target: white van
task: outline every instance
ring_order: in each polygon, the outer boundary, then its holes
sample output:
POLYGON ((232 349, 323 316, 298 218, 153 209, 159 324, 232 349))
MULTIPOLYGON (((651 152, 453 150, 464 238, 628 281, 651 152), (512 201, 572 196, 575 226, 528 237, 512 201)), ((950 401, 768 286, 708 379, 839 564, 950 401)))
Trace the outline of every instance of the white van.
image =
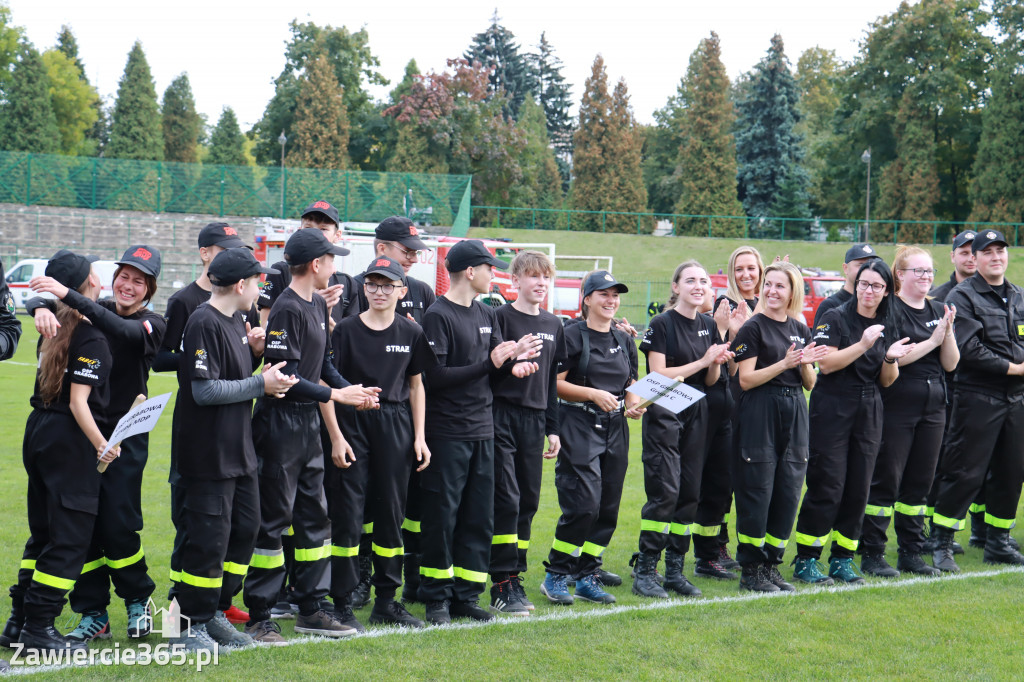
MULTIPOLYGON (((16 263, 6 274, 6 280, 14 301, 16 308, 24 308, 25 302, 34 297, 53 298, 51 294, 37 294, 31 291, 28 283, 34 277, 44 275, 48 259, 24 259, 16 263)), ((99 276, 102 284, 100 299, 112 297, 112 288, 113 274, 117 267, 116 261, 100 260, 93 263, 93 267, 99 276)))

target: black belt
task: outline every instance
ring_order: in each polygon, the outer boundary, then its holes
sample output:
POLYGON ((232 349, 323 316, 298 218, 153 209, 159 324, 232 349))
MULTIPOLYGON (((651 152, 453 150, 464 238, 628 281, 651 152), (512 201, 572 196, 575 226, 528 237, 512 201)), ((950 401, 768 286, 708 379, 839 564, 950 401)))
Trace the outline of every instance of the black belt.
POLYGON ((607 412, 597 406, 592 402, 578 402, 566 401, 559 398, 557 402, 561 405, 573 407, 580 409, 590 414, 599 415, 609 415, 621 413, 624 408, 624 400, 620 399, 617 408, 611 411, 607 412))
POLYGON ((763 387, 764 390, 770 394, 785 396, 796 396, 798 395, 803 396, 803 391, 802 387, 768 385, 763 387))

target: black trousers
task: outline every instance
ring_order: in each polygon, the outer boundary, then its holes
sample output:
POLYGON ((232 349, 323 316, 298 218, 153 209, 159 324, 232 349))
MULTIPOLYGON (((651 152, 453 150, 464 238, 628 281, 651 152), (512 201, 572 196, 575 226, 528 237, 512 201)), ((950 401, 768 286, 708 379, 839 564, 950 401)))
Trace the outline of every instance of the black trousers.
MULTIPOLYGON (((934 511, 934 507, 938 489, 938 474, 942 467, 942 462, 948 447, 948 441, 949 429, 952 422, 952 413, 954 398, 955 376, 955 372, 945 374, 947 390, 946 392, 945 413, 945 424, 938 462, 936 466, 936 474, 933 478, 932 484, 927 497, 926 517, 931 517, 934 511)), ((979 494, 983 495, 983 491, 979 494)))
POLYGON ((708 409, 706 400, 701 400, 677 415, 657 405, 651 405, 642 417, 642 461, 644 468, 644 482, 647 499, 641 511, 640 552, 659 553, 667 548, 679 554, 685 554, 689 548, 693 522, 696 515, 701 485, 701 475, 707 453, 706 443, 707 435, 708 409))
POLYGON ((999 529, 1013 528, 1024 476, 1024 394, 1000 396, 971 392, 958 387, 954 397, 953 415, 948 436, 948 450, 938 473, 938 493, 932 522, 936 525, 958 530, 963 528, 966 514, 984 485, 985 523, 999 529))
POLYGON ((548 561, 548 568, 551 572, 580 578, 597 572, 603 563, 601 557, 616 528, 624 480, 628 464, 629 433, 625 415, 621 412, 592 414, 578 407, 560 405, 560 426, 562 446, 556 462, 555 481, 561 511, 548 561))
POLYGON ((273 399, 259 399, 253 417, 253 439, 258 461, 258 480, 261 521, 251 562, 244 582, 243 597, 252 621, 268 620, 270 609, 277 601, 285 579, 285 568, 281 537, 291 528, 294 536, 295 569, 294 595, 304 614, 315 610, 320 600, 328 594, 330 576, 331 534, 323 482, 324 464, 319 431, 319 409, 315 403, 299 403, 273 399))
POLYGON ((945 422, 945 390, 943 376, 938 375, 925 379, 898 379, 891 387, 882 390, 884 417, 881 447, 876 461, 866 508, 861 543, 862 553, 884 552, 886 541, 886 531, 892 518, 899 548, 909 554, 920 554, 923 550, 927 494, 931 488, 941 447, 945 422))
POLYGON ((810 456, 807 472, 807 490, 800 508, 796 530, 799 557, 819 558, 825 544, 832 539, 831 558, 852 558, 858 547, 871 480, 881 442, 883 410, 878 385, 870 385, 830 388, 826 392, 817 387, 810 396, 810 456))
POLYGON ((180 552, 182 564, 177 590, 181 613, 190 618, 192 623, 206 623, 218 612, 230 607, 232 597, 240 590, 250 562, 259 526, 259 494, 256 476, 254 472, 247 475, 228 479, 211 480, 183 477, 178 484, 185 491, 182 520, 186 538, 180 552))
POLYGON ((409 477, 415 457, 413 450, 414 434, 411 412, 408 403, 382 402, 378 410, 358 411, 348 406, 337 409, 339 424, 357 459, 346 469, 337 468, 331 461, 326 462, 325 480, 332 531, 331 586, 330 595, 339 603, 343 603, 359 583, 360 576, 358 558, 364 523, 364 509, 369 509, 374 521, 372 538, 373 582, 377 598, 392 599, 402 580, 403 547, 401 526, 409 477))
POLYGON ((508 574, 526 571, 526 555, 531 535, 531 523, 539 506, 545 433, 545 411, 522 407, 497 399, 493 403, 495 476, 494 525, 489 572, 495 582, 506 579, 508 574))
POLYGON ((27 506, 30 536, 25 546, 16 587, 12 589, 12 597, 17 592, 24 594, 26 621, 46 625, 61 613, 67 592, 74 586, 82 571, 99 507, 101 473, 96 470, 96 451, 72 416, 51 411, 33 410, 27 421, 23 442, 23 463, 28 477, 27 506))
POLYGON ((736 508, 737 560, 745 566, 763 563, 780 564, 794 523, 808 463, 808 414, 806 401, 801 387, 782 387, 763 385, 740 395, 738 430, 735 437, 732 477, 736 508))
POLYGON ((98 515, 82 574, 70 595, 70 604, 73 612, 104 611, 110 603, 110 586, 112 582, 117 595, 127 602, 147 600, 155 591, 155 584, 149 576, 140 534, 143 527, 141 492, 143 474, 148 458, 148 432, 122 441, 120 457, 109 465, 101 477, 100 502, 98 515))
POLYGON ((431 464, 420 475, 423 505, 421 580, 418 595, 424 602, 452 599, 463 601, 476 601, 487 583, 493 530, 494 492, 494 459, 493 440, 459 441, 428 437, 427 443, 432 455, 431 464))
MULTIPOLYGON (((731 471, 733 456, 733 427, 732 423, 733 403, 731 392, 718 383, 707 388, 708 419, 705 460, 700 477, 700 496, 692 531, 695 557, 706 560, 717 560, 719 548, 723 543, 721 538, 732 503, 731 471)), ((728 539, 726 530, 726 544, 728 539)))

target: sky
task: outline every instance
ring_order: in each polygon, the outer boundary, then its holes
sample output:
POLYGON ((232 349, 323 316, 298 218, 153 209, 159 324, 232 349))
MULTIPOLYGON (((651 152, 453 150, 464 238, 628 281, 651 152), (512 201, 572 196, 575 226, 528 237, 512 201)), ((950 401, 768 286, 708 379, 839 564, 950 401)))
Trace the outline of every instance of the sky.
POLYGON ((273 81, 282 70, 290 20, 368 30, 370 50, 381 60, 379 70, 393 85, 369 89, 374 99, 385 99, 390 88, 401 79, 408 60, 415 58, 421 72, 444 70, 447 59, 462 56, 474 35, 486 29, 495 11, 526 51, 534 51, 542 30, 560 59, 575 102, 579 100, 596 54, 603 55, 611 83, 625 78, 637 121, 648 123, 676 89, 698 42, 713 30, 720 36, 723 60, 732 79, 753 67, 765 54, 775 33, 781 34, 794 68, 800 53, 813 46, 834 50, 841 60, 852 60, 871 22, 896 10, 899 0, 731 0, 655 2, 644 0, 563 0, 506 2, 349 0, 289 2, 258 0, 178 0, 0 0, 10 5, 13 23, 24 28, 28 37, 40 51, 54 46, 62 23, 72 26, 90 82, 112 102, 132 43, 140 39, 152 70, 159 98, 177 74, 188 73, 198 108, 213 126, 225 106, 233 107, 245 131, 260 118, 273 93, 273 81))

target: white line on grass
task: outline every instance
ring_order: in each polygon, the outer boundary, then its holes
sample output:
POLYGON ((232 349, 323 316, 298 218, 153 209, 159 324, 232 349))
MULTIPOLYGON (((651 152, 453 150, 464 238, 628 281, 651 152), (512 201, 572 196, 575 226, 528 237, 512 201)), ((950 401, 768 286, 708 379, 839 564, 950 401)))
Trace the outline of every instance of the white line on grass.
MULTIPOLYGON (((668 599, 639 604, 577 610, 570 608, 560 609, 537 617, 499 618, 489 622, 468 622, 417 629, 394 627, 375 628, 344 640, 420 635, 434 631, 444 632, 491 627, 516 626, 560 621, 599 618, 625 613, 683 608, 698 608, 765 599, 793 599, 827 593, 848 592, 862 590, 879 590, 900 589, 925 584, 977 579, 1024 572, 1024 567, 1007 567, 1002 568, 932 577, 917 577, 901 580, 865 582, 861 584, 824 587, 812 587, 801 589, 794 593, 779 592, 773 593, 749 593, 705 599, 668 599)), ((51 665, 28 668, 24 667, 13 667, 12 674, 27 675, 73 667, 87 667, 91 666, 51 665)), ((330 638, 305 636, 292 638, 288 642, 289 647, 331 641, 337 641, 330 638)), ((220 654, 243 655, 246 650, 234 651, 222 649, 220 654)))

